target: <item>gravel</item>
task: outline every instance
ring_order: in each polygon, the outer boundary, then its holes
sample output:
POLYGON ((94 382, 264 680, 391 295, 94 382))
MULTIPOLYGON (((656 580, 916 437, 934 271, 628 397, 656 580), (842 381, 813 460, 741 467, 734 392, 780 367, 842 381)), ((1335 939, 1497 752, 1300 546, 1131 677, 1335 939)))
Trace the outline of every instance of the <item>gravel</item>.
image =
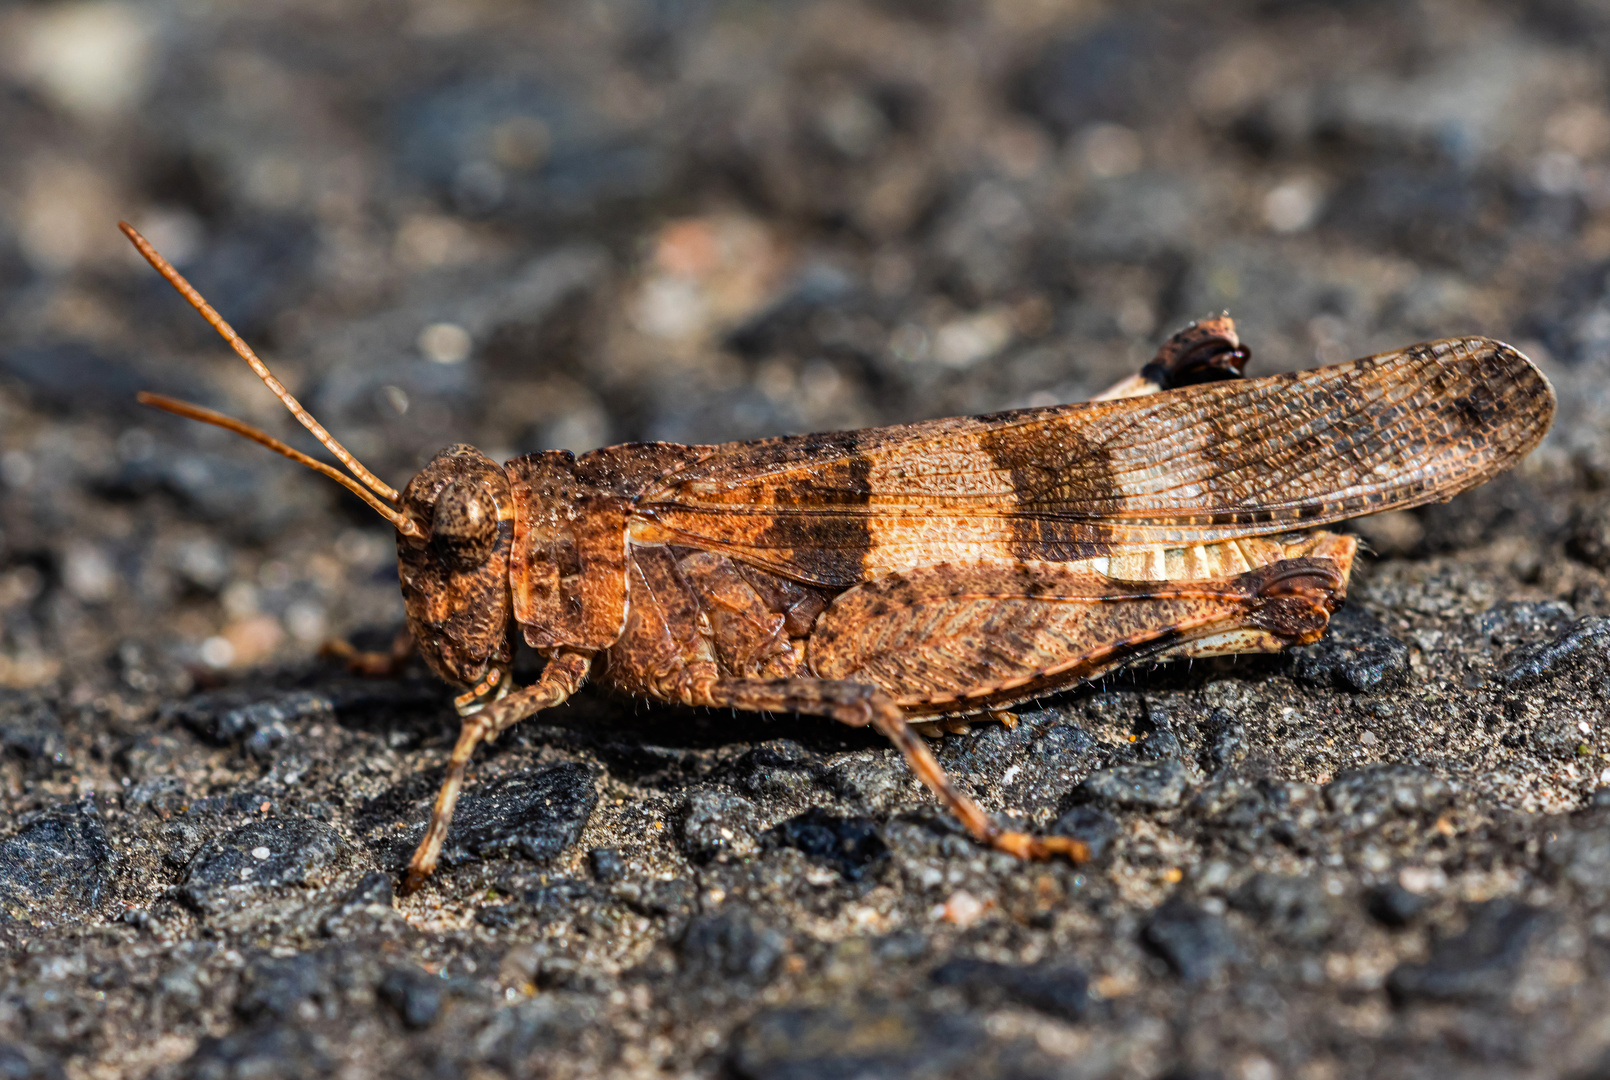
POLYGON ((287 5, 257 9, 104 0, 0 9, 0 732, 0 1077, 500 1076, 1289 1078, 1594 1077, 1610 1067, 1610 325, 1610 17, 1584 0, 1519 5, 845 0, 287 5), (456 737, 450 691, 417 667, 394 679, 358 680, 316 654, 332 634, 384 651, 401 621, 392 535, 350 495, 244 441, 135 406, 140 388, 192 399, 311 445, 190 309, 125 249, 117 218, 145 229, 367 466, 400 483, 444 444, 469 441, 496 457, 638 439, 712 442, 1077 400, 1136 370, 1174 327, 1229 308, 1260 373, 1291 370, 1453 333, 1501 336, 1537 359, 1561 395, 1556 430, 1513 472, 1448 504, 1354 523, 1367 548, 1328 638, 1291 654, 1140 667, 932 743, 949 773, 998 818, 1084 840, 1092 862, 1025 865, 974 845, 875 735, 804 719, 654 707, 589 691, 477 752, 437 876, 415 896, 395 892, 456 737))

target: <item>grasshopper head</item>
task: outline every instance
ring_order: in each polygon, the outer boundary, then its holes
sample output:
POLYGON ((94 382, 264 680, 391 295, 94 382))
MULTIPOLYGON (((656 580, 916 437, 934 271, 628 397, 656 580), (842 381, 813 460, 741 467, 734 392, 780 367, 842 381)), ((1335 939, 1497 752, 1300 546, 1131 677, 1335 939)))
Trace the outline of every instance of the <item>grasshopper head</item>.
POLYGON ((460 712, 470 712, 508 692, 509 681, 511 610, 508 564, 513 532, 513 503, 505 470, 473 447, 455 444, 443 450, 410 481, 399 498, 399 510, 417 529, 398 532, 399 575, 410 630, 423 659, 443 679, 471 689, 458 701, 460 712))
POLYGON ((242 422, 203 407, 153 394, 139 394, 140 402, 236 432, 330 477, 357 495, 398 531, 400 577, 410 631, 423 658, 440 677, 470 690, 455 701, 461 713, 470 713, 503 696, 509 689, 511 610, 508 564, 513 532, 513 505, 509 482, 502 468, 472 447, 456 445, 443 450, 399 493, 360 463, 290 394, 256 354, 182 276, 130 225, 119 226, 150 264, 214 327, 300 422, 347 469, 344 473, 242 422))

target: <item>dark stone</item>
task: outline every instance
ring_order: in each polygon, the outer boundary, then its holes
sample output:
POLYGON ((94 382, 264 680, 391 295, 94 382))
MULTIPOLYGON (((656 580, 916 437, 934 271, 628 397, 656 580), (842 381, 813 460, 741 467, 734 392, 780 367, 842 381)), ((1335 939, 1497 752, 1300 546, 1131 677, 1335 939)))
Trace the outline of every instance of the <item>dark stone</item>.
POLYGON ((1168 713, 1161 704, 1148 699, 1144 702, 1145 714, 1137 732, 1140 738, 1135 748, 1138 756, 1144 759, 1163 761, 1182 758, 1183 749, 1168 713))
POLYGON ((1193 782, 1186 766, 1175 758, 1154 763, 1117 766, 1096 771, 1085 779, 1080 789, 1086 797, 1120 807, 1155 810, 1176 808, 1193 782))
POLYGON ((1205 740, 1202 763, 1207 770, 1215 773, 1233 767, 1245 754, 1246 733, 1244 725, 1225 710, 1214 710, 1205 721, 1205 740))
POLYGON ((332 1074, 334 1063, 322 1038, 309 1031, 289 1025, 269 1023, 237 1031, 222 1037, 203 1037, 194 1054, 183 1065, 179 1075, 188 1080, 294 1080, 332 1074))
POLYGON ((931 973, 931 981, 936 985, 957 987, 966 992, 974 1006, 993 1007, 1005 1002, 1021 1005, 1068 1020, 1079 1020, 1089 1005, 1087 974, 1079 967, 1057 963, 1040 963, 1028 965, 1011 965, 970 958, 957 958, 942 964, 931 973))
MULTIPOLYGON (((459 801, 442 853, 442 864, 452 867, 473 860, 522 857, 542 864, 560 855, 581 834, 598 800, 593 774, 585 765, 565 762, 531 774, 513 774, 466 791, 459 801)), ((408 859, 424 834, 425 822, 421 823, 387 844, 389 858, 399 863, 408 859)))
POLYGON ((262 890, 291 886, 315 887, 323 884, 354 855, 350 844, 332 827, 316 820, 299 818, 268 818, 241 825, 204 843, 186 865, 178 895, 197 912, 215 915, 238 903, 244 903, 262 890))
POLYGON ((1591 898, 1597 900, 1610 895, 1610 825, 1601 820, 1595 822, 1588 814, 1547 832, 1543 849, 1544 863, 1554 878, 1568 882, 1591 898))
POLYGON ((1383 764, 1341 773, 1324 788, 1325 800, 1330 809, 1347 820, 1348 827, 1357 830, 1371 829, 1391 817, 1430 814, 1452 804, 1455 790, 1447 780, 1421 767, 1407 764, 1383 764))
POLYGON ((55 1057, 28 1045, 0 1040, 0 1080, 61 1080, 65 1075, 61 1062, 55 1057))
POLYGON ((55 770, 69 765, 66 737, 53 706, 36 696, 0 691, 0 753, 20 759, 24 762, 31 777, 42 778, 55 770))
POLYGON ((815 757, 792 740, 774 740, 756 747, 732 765, 735 786, 757 797, 772 796, 784 797, 801 793, 814 786, 819 767, 815 757))
POLYGON ((116 859, 100 816, 91 800, 62 805, 27 818, 14 834, 0 843, 0 923, 10 920, 46 925, 77 922, 93 916, 112 880, 116 859))
POLYGON ((1237 948, 1228 928, 1221 918, 1180 897, 1173 897, 1155 910, 1143 927, 1140 940, 1148 949, 1160 957, 1185 981, 1194 983, 1210 979, 1237 955, 1237 948))
POLYGON ((1573 514, 1564 548, 1569 556, 1601 571, 1610 568, 1610 504, 1602 503, 1593 506, 1578 507, 1573 514))
POLYGON ((760 1012, 734 1035, 726 1064, 732 1074, 745 1080, 857 1080, 984 1075, 972 1070, 988 1042, 980 1022, 968 1016, 920 1009, 912 1005, 881 1000, 842 1002, 816 1007, 783 1007, 760 1012))
POLYGON ((248 1021, 271 1017, 283 1020, 294 1017, 300 1003, 313 999, 331 999, 335 991, 328 956, 316 953, 299 953, 288 957, 262 957, 253 962, 245 972, 241 992, 235 1003, 235 1012, 248 1021))
POLYGON ((1585 664, 1603 665, 1606 647, 1610 645, 1610 618, 1588 617, 1577 621, 1549 641, 1518 648, 1508 659, 1496 676, 1498 682, 1507 689, 1522 689, 1558 676, 1568 669, 1585 664))
POLYGON ((1442 1002, 1504 1001, 1513 990, 1517 975, 1531 940, 1549 923, 1550 915, 1538 908, 1502 898, 1468 906, 1468 928, 1451 938, 1435 934, 1427 962, 1398 964, 1386 983, 1394 998, 1401 1002, 1423 1001, 1442 1002))
POLYGON ((1337 688, 1357 692, 1367 692, 1403 685, 1409 675, 1409 649, 1405 643, 1391 636, 1375 618, 1358 607, 1345 606, 1332 617, 1325 637, 1315 644, 1290 650, 1293 677, 1299 682, 1313 686, 1337 688))
POLYGON ((336 936, 351 928, 355 920, 362 916, 380 914, 392 910, 394 898, 394 887, 391 877, 383 872, 376 871, 365 875, 320 921, 320 931, 327 936, 336 936))
POLYGON ((718 791, 701 791, 689 797, 680 823, 679 834, 680 846, 688 857, 699 862, 707 862, 718 858, 749 854, 755 850, 755 835, 759 830, 755 806, 748 799, 718 791))
POLYGON ((1335 920, 1331 899, 1319 881, 1312 878, 1258 873, 1251 878, 1231 896, 1231 906, 1248 914, 1275 938, 1283 943, 1298 947, 1312 947, 1328 938, 1335 920))
POLYGON ((1071 808, 1057 819, 1050 829, 1051 834, 1070 837, 1086 844, 1091 861, 1098 861, 1104 858, 1119 831, 1119 823, 1112 815, 1098 807, 1082 804, 1071 808))
POLYGON ((783 934, 760 923, 745 909, 730 905, 718 913, 696 917, 689 923, 677 947, 687 970, 721 976, 742 977, 760 981, 767 979, 787 949, 787 939, 783 934))
POLYGON ((244 738, 246 750, 255 757, 265 758, 290 736, 289 725, 294 722, 315 719, 334 720, 334 704, 328 696, 304 691, 264 694, 260 691, 227 690, 196 696, 168 710, 167 715, 177 719, 197 734, 219 745, 226 745, 244 738))
POLYGON ((1369 914, 1382 925, 1396 929, 1408 926, 1427 906, 1426 898, 1410 891, 1395 881, 1372 890, 1367 896, 1366 907, 1369 914))
POLYGON ((607 884, 621 879, 627 874, 626 863, 617 850, 606 848, 594 848, 589 853, 589 863, 594 879, 601 883, 607 884))
POLYGON ((890 856, 888 846, 874 823, 866 817, 843 817, 814 806, 805 812, 779 824, 762 835, 767 847, 792 847, 811 857, 831 864, 848 880, 857 880, 890 856))
POLYGON ((377 987, 378 997, 394 1010, 407 1028, 417 1030, 429 1027, 439 1015, 443 999, 444 986, 441 979, 413 966, 401 966, 388 969, 377 987))

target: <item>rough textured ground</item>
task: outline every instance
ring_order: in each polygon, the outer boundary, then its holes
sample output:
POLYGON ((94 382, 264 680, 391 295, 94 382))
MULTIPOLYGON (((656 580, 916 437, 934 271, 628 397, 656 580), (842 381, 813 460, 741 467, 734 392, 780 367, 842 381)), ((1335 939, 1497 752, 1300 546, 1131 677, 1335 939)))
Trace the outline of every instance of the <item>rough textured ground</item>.
POLYGON ((0 928, 0 1077, 145 1077, 684 1075, 745 1077, 1602 1077, 1610 1074, 1610 577, 1610 15, 1590 0, 1101 4, 1047 0, 621 0, 593 2, 286 0, 277 4, 22 4, 0 8, 0 928), (1358 523, 1375 549, 1331 638, 1299 655, 1136 671, 942 741, 944 764, 993 811, 1087 838, 1094 864, 1024 866, 968 842, 877 739, 807 721, 668 710, 590 695, 524 726, 477 761, 441 874, 417 897, 393 896, 455 732, 446 690, 425 677, 361 682, 314 658, 326 634, 385 643, 401 618, 387 528, 332 485, 240 441, 133 407, 139 387, 181 393, 289 433, 291 422, 112 230, 121 215, 144 227, 357 453, 396 482, 443 444, 468 439, 494 455, 646 437, 709 441, 1073 400, 1136 368, 1173 326, 1228 306, 1266 373, 1464 331, 1501 335, 1536 357, 1562 394, 1557 430, 1518 473, 1447 506, 1358 523))

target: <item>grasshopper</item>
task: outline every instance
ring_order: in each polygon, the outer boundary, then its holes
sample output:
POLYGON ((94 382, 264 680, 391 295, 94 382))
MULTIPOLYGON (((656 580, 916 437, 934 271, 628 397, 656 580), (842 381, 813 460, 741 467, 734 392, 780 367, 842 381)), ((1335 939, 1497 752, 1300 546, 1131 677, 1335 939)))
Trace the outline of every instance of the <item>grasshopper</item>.
POLYGON ((1447 500, 1511 467, 1544 437, 1556 408, 1551 384, 1519 350, 1483 337, 1450 338, 1304 372, 1242 379, 1247 354, 1227 316, 1193 325, 1169 340, 1153 362, 1094 401, 861 430, 699 446, 653 443, 534 453, 498 464, 467 444, 446 447, 399 492, 365 469, 294 399, 223 319, 130 225, 120 225, 142 254, 204 317, 351 475, 347 475, 223 414, 152 394, 142 402, 237 432, 343 483, 395 527, 408 633, 431 670, 466 691, 454 700, 463 722, 427 829, 409 864, 404 888, 415 889, 433 872, 473 750, 522 720, 565 701, 590 677, 622 692, 686 705, 813 714, 884 733, 913 771, 979 842, 1024 858, 1089 856, 1081 841, 1004 829, 949 780, 910 722, 985 713, 1088 681, 1129 663, 1279 650, 1317 640, 1344 599, 1357 540, 1317 528, 1366 514, 1447 500), (510 677, 515 629, 547 662, 535 684, 515 688, 510 677))

